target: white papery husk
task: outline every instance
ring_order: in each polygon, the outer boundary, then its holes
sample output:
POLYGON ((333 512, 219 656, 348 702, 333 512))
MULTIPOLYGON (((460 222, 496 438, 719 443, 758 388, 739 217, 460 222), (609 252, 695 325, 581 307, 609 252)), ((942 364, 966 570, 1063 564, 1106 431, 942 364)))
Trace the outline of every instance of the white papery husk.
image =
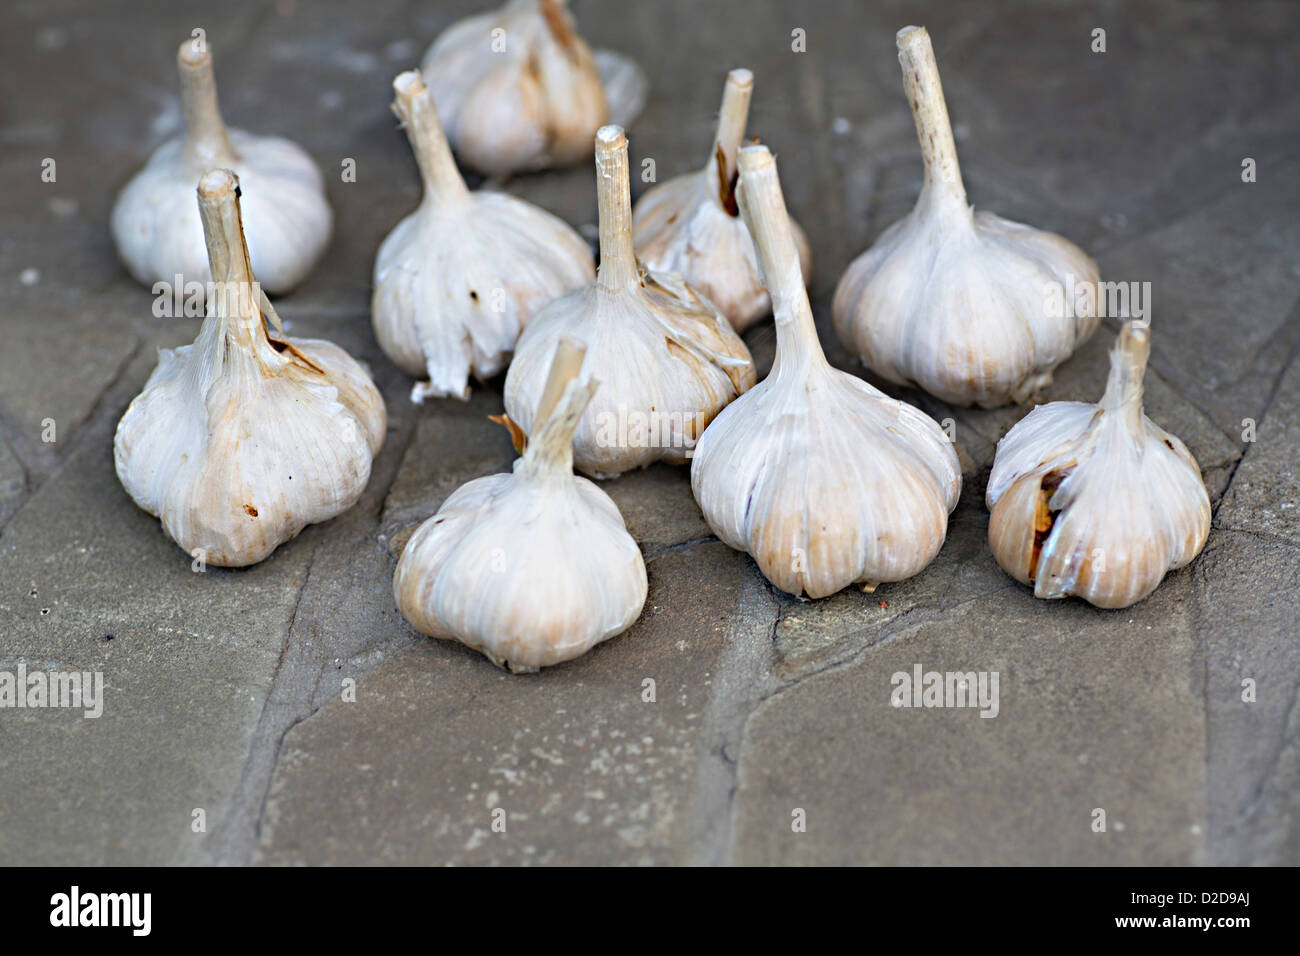
POLYGON ((997 562, 1017 580, 1033 586, 1035 597, 1051 599, 1075 595, 1103 608, 1124 608, 1151 595, 1168 571, 1187 565, 1201 550, 1208 535, 1211 516, 1209 498, 1196 461, 1183 443, 1147 418, 1141 407, 1141 370, 1146 360, 1146 334, 1127 325, 1112 353, 1111 385, 1100 403, 1056 402, 1037 407, 1000 440, 985 496, 991 513, 989 539, 997 562), (1118 381, 1128 367, 1137 389, 1123 390, 1118 381))
MULTIPOLYGON (((207 87, 184 91, 185 96, 211 95, 211 103, 187 104, 187 114, 201 118, 200 126, 162 144, 117 196, 111 215, 111 230, 120 259, 136 280, 149 286, 159 282, 208 283, 211 277, 202 225, 194 199, 195 184, 208 169, 219 167, 231 169, 240 177, 243 214, 251 264, 264 289, 272 293, 287 292, 302 281, 325 250, 331 234, 332 217, 321 172, 304 150, 287 139, 225 128, 217 110, 209 58, 190 67, 207 71, 207 87)), ((183 85, 189 82, 182 62, 183 85)))
POLYGON ((505 384, 505 404, 508 415, 526 434, 532 432, 533 416, 558 339, 567 334, 590 344, 582 374, 603 383, 580 422, 574 440, 575 467, 596 477, 610 476, 659 461, 677 464, 687 461, 699 436, 721 410, 757 380, 748 351, 716 309, 682 282, 679 276, 644 272, 633 285, 612 292, 595 282, 556 301, 541 311, 521 336, 505 384))
POLYGON ((715 306, 676 275, 649 272, 638 264, 632 247, 626 140, 621 128, 605 127, 597 134, 597 184, 600 203, 601 263, 594 282, 553 302, 536 315, 520 337, 506 380, 504 398, 508 417, 528 435, 558 342, 567 335, 589 344, 581 375, 599 380, 603 385, 584 414, 574 439, 575 467, 599 478, 657 462, 681 463, 687 460, 700 433, 725 405, 752 385, 756 378, 749 351, 715 306))
POLYGON ((899 33, 900 58, 925 161, 925 181, 914 210, 886 230, 869 250, 851 263, 836 288, 832 308, 837 335, 870 369, 890 382, 917 387, 954 404, 992 408, 1029 399, 1052 380, 1052 371, 1094 332, 1099 322, 1096 262, 1064 238, 973 209, 967 203, 934 56, 924 28, 908 27, 899 33))
POLYGON ((338 346, 324 340, 271 337, 252 293, 215 297, 194 344, 159 351, 159 363, 118 424, 114 445, 115 469, 124 488, 140 508, 160 518, 165 532, 189 553, 214 566, 243 566, 259 562, 309 524, 330 519, 355 504, 368 481, 373 457, 382 444, 387 422, 382 398, 363 368, 338 346))
MULTIPOLYGON (((652 187, 638 201, 633 212, 633 233, 638 257, 650 270, 678 273, 722 312, 737 332, 742 332, 770 312, 770 299, 761 282, 753 242, 735 203, 736 155, 744 136, 753 78, 749 70, 734 70, 728 75, 712 155, 704 168, 652 187)), ((811 275, 811 250, 801 227, 791 218, 791 225, 805 283, 811 275)))
POLYGON ((741 151, 740 201, 764 264, 765 285, 774 296, 778 346, 770 376, 725 408, 700 439, 692 464, 692 490, 710 528, 727 545, 750 554, 769 581, 788 593, 818 598, 858 583, 868 590, 882 582, 902 580, 917 573, 935 557, 946 536, 947 516, 957 503, 962 478, 956 453, 941 427, 922 412, 829 365, 820 347, 790 232, 773 161, 765 148, 752 146, 741 151))
POLYGON ((425 191, 420 207, 401 221, 381 244, 375 263, 371 321, 382 350, 406 373, 425 380, 414 385, 411 398, 418 403, 428 396, 468 399, 470 375, 485 381, 508 365, 521 330, 539 308, 595 277, 589 246, 564 221, 525 201, 501 193, 469 191, 454 164, 430 94, 417 72, 406 72, 396 78, 394 111, 403 119, 421 167, 425 191))
POLYGON ((645 564, 613 501, 590 480, 573 475, 567 448, 572 431, 596 385, 571 381, 556 408, 510 473, 479 478, 457 489, 413 535, 400 558, 393 582, 398 609, 417 630, 434 637, 457 640, 483 653, 497 665, 515 672, 534 671, 575 657, 632 626, 640 614, 648 591, 645 564))
POLYGON ((645 99, 644 74, 624 57, 595 57, 579 34, 563 0, 513 0, 498 10, 466 18, 451 25, 432 43, 420 66, 433 93, 449 139, 463 163, 487 175, 500 175, 575 163, 590 155, 592 139, 597 129, 609 121, 629 123, 645 99), (601 67, 611 83, 607 90, 601 67))

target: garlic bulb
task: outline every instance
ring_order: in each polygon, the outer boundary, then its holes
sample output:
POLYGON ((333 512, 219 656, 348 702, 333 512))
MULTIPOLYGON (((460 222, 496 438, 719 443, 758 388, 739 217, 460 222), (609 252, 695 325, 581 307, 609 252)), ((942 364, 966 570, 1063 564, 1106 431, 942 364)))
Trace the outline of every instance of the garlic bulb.
POLYGON ((442 33, 425 54, 421 69, 432 91, 449 140, 465 165, 493 176, 575 163, 590 155, 592 136, 609 118, 609 105, 596 60, 575 27, 564 0, 512 0, 501 9, 459 21, 442 33))
POLYGON ((470 373, 482 381, 505 369, 521 330, 535 311, 566 292, 585 285, 595 276, 591 254, 586 242, 562 220, 522 200, 502 193, 469 191, 454 162, 430 93, 418 72, 408 71, 394 79, 394 110, 406 128, 421 171, 425 194, 420 207, 401 221, 380 246, 375 265, 372 319, 377 338, 385 353, 407 374, 428 380, 415 384, 410 397, 418 403, 428 396, 468 399, 470 373))
POLYGON ((888 397, 864 381, 830 366, 819 344, 774 161, 766 146, 749 146, 740 150, 739 204, 757 248, 764 283, 772 297, 777 335, 776 357, 769 377, 727 407, 704 433, 691 466, 692 489, 709 527, 726 545, 749 553, 770 582, 790 594, 824 597, 855 583, 870 591, 880 582, 901 580, 919 572, 935 557, 945 539, 948 514, 957 503, 962 479, 956 453, 940 427, 917 409, 888 397))
POLYGON ((1102 608, 1125 608, 1154 592, 1167 571, 1187 565, 1205 545, 1211 521, 1210 501, 1197 463, 1183 443, 1154 424, 1142 411, 1142 381, 1150 349, 1148 329, 1131 322, 1125 324, 1111 353, 1108 385, 1099 403, 1059 402, 1038 406, 1007 433, 999 443, 985 496, 991 512, 989 539, 995 559, 1014 579, 1033 586, 1035 597, 1051 599, 1074 595, 1102 608))
POLYGON ((193 345, 161 351, 157 367, 118 424, 114 447, 117 477, 138 506, 161 519, 164 531, 189 553, 214 566, 243 566, 259 562, 309 524, 324 521, 349 508, 360 496, 385 433, 386 417, 382 398, 362 367, 340 348, 324 340, 285 340, 277 316, 254 278, 242 232, 238 180, 229 170, 213 169, 198 181, 199 206, 215 281, 207 315, 193 345), (263 314, 275 324, 277 336, 269 336, 263 314))
MULTIPOLYGON (((753 85, 752 72, 739 68, 728 74, 712 152, 705 168, 670 180, 644 193, 633 211, 633 234, 638 257, 651 270, 677 273, 718 307, 739 333, 770 311, 770 300, 759 278, 753 243, 740 215, 734 194, 737 177, 736 155, 744 137, 753 85)), ((805 283, 811 272, 811 251, 801 228, 791 219, 791 226, 805 283)))
POLYGON ((967 204, 948 115, 928 33, 924 28, 906 27, 896 36, 905 88, 912 107, 925 165, 925 182, 913 212, 887 229, 870 249, 848 267, 835 292, 832 315, 841 340, 873 371, 892 382, 916 386, 951 403, 989 408, 1026 400, 1051 381, 1053 370, 1093 333, 1099 321, 1096 305, 1097 264, 1066 239, 982 212, 976 215, 967 204))
POLYGON ((598 382, 576 380, 584 346, 566 337, 559 342, 543 401, 536 414, 539 425, 512 473, 478 478, 459 488, 412 536, 399 561, 393 581, 398 609, 417 630, 434 637, 458 640, 486 655, 497 665, 515 672, 528 672, 580 656, 596 644, 622 633, 637 620, 648 592, 645 564, 613 501, 592 482, 573 474, 571 438, 598 382))
POLYGON ((585 374, 604 383, 579 425, 573 442, 576 467, 597 477, 620 473, 658 460, 684 463, 700 433, 724 406, 755 383, 756 376, 748 349, 715 308, 676 275, 650 273, 641 268, 634 254, 630 222, 627 140, 621 127, 603 127, 595 137, 601 258, 595 282, 546 306, 533 319, 520 337, 505 383, 505 405, 510 419, 528 435, 557 341, 568 334, 588 343, 585 374))
POLYGON ((289 291, 305 277, 326 248, 333 223, 321 174, 309 156, 293 142, 277 137, 262 137, 226 127, 220 115, 210 50, 198 39, 182 42, 178 55, 182 100, 187 126, 186 134, 163 143, 118 196, 111 215, 111 229, 119 256, 135 280, 150 286, 157 282, 211 282, 203 229, 193 199, 194 184, 205 171, 219 166, 237 172, 242 185, 243 218, 249 229, 248 247, 253 270, 266 290, 277 293, 289 291))

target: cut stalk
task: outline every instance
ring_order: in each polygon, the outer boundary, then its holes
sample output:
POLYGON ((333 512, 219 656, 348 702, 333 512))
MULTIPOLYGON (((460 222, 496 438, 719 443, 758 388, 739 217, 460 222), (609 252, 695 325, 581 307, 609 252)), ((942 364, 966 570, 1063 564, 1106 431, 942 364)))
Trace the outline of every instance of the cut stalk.
POLYGON ((414 70, 400 73, 393 82, 395 97, 392 109, 402 122, 420 170, 426 198, 439 202, 457 201, 469 196, 469 190, 457 167, 449 144, 438 117, 432 95, 419 72, 414 70))

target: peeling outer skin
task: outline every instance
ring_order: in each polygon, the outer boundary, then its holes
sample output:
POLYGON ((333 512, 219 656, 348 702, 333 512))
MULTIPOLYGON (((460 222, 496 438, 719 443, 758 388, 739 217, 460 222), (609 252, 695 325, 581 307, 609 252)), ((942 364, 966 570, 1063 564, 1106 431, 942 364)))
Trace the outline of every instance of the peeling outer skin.
POLYGON ((676 465, 687 461, 685 439, 695 439, 725 405, 755 384, 756 374, 744 343, 709 302, 693 292, 676 275, 643 274, 641 283, 613 294, 600 290, 599 282, 558 299, 538 313, 520 338, 506 381, 504 398, 508 415, 526 433, 531 433, 540 390, 559 336, 569 333, 590 345, 582 375, 596 377, 603 383, 581 422, 574 440, 575 467, 591 476, 608 477, 661 460, 676 465), (601 423, 623 421, 629 413, 649 411, 691 418, 692 435, 675 435, 672 444, 629 448, 601 443, 601 423))
POLYGON ((989 543, 999 565, 1019 582, 1033 587, 1035 596, 1046 599, 1078 596, 1101 608, 1125 608, 1152 594, 1168 571, 1187 565, 1200 551, 1209 533, 1210 505, 1195 460, 1181 442, 1144 417, 1136 437, 1119 417, 1120 411, 1074 402, 1039 406, 1000 441, 986 496, 990 508, 989 543))
MULTIPOLYGON (((742 219, 721 206, 711 190, 718 173, 714 169, 708 177, 697 171, 674 178, 644 193, 634 208, 633 226, 638 257, 650 269, 659 273, 676 273, 713 303, 737 332, 745 331, 771 312, 770 298, 762 282, 752 240, 742 219)), ((801 281, 806 284, 812 269, 811 251, 802 229, 790 219, 800 263, 801 281)), ((737 194, 733 191, 729 197, 734 204, 737 194)))

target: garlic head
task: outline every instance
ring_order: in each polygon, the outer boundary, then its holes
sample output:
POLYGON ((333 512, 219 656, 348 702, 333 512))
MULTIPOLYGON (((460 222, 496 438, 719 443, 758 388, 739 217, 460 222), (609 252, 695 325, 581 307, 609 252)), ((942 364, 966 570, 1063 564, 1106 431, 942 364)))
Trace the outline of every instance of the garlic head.
POLYGON ((648 591, 645 564, 613 501, 591 481, 573 474, 571 437, 598 382, 576 378, 584 346, 568 338, 559 342, 547 389, 550 400, 537 410, 538 429, 511 473, 478 478, 457 489, 412 536, 398 561, 393 589, 400 612, 417 630, 434 637, 457 640, 483 653, 500 667, 517 673, 531 671, 580 656, 594 645, 622 633, 638 619, 648 591))
POLYGON ((590 155, 592 136, 608 119, 609 108, 596 59, 576 29, 565 0, 512 0, 499 10, 461 20, 444 31, 426 52, 420 69, 432 90, 447 136, 463 163, 484 174, 497 175, 575 163, 590 155))
MULTIPOLYGON (((706 296, 726 316, 736 331, 741 333, 770 311, 770 300, 760 280, 754 247, 734 196, 738 173, 736 158, 745 134, 753 85, 752 72, 738 68, 728 74, 711 155, 703 169, 674 178, 645 192, 633 210, 634 241, 639 259, 651 270, 680 273, 686 282, 706 296)), ((791 226, 805 283, 811 273, 811 250, 801 228, 791 218, 791 226)))
POLYGON ((1066 239, 983 212, 977 214, 968 206, 945 102, 928 32, 924 28, 908 27, 898 33, 899 59, 924 158, 925 180, 916 205, 910 214, 889 227, 869 250, 852 262, 839 282, 833 300, 833 317, 838 336, 870 369, 889 381, 922 389, 950 403, 991 408, 1026 400, 1051 381, 1053 370, 1094 332, 1100 320, 1096 304, 1097 263, 1066 239))
POLYGON ((534 317, 521 336, 505 382, 505 406, 510 419, 528 435, 558 340, 567 335, 588 343, 584 375, 603 382, 577 428, 573 443, 576 468, 598 477, 616 474, 660 460, 672 463, 686 462, 699 435, 718 412, 757 380, 748 348, 711 303, 674 274, 656 274, 642 269, 635 256, 631 232, 627 140, 621 127, 603 127, 595 139, 601 257, 595 281, 549 304, 534 317))
POLYGON ((386 414, 381 396, 362 367, 337 345, 321 340, 283 338, 279 320, 253 276, 241 228, 237 178, 229 171, 215 168, 198 181, 199 204, 216 284, 208 300, 208 312, 194 344, 160 352, 158 365, 119 423, 114 442, 115 467, 122 485, 139 507, 161 519, 164 531, 191 555, 215 566, 244 566, 259 562, 309 524, 324 521, 349 508, 360 497, 385 434, 386 414), (269 336, 264 315, 276 325, 276 337, 269 336))
POLYGON ((855 583, 870 591, 881 582, 902 580, 919 572, 935 557, 946 536, 947 518, 960 496, 961 474, 956 453, 940 426, 914 407, 888 397, 864 381, 829 365, 819 343, 774 160, 765 146, 750 146, 740 149, 739 203, 757 250, 763 281, 772 298, 777 337, 775 360, 769 376, 722 411, 701 438, 691 467, 692 491, 710 528, 726 545, 750 554, 768 580, 787 593, 819 598, 855 583))
POLYGON ((380 246, 375 265, 372 322, 381 348, 402 371, 421 379, 412 389, 413 402, 432 396, 468 399, 470 374, 483 381, 506 368, 521 330, 538 309, 570 290, 584 286, 595 276, 592 257, 586 242, 562 220, 521 199, 498 192, 470 192, 456 166, 439 122, 432 95, 418 72, 408 71, 394 79, 394 111, 404 124, 421 171, 425 194, 420 206, 398 224, 380 246))
POLYGON ((194 183, 209 169, 220 167, 234 170, 241 180, 243 218, 249 229, 248 246, 253 269, 264 289, 274 293, 287 292, 304 279, 324 251, 331 234, 332 216, 320 171, 300 146, 280 137, 258 136, 225 126, 220 113, 210 51, 206 44, 195 38, 182 43, 178 55, 182 104, 187 132, 162 144, 120 192, 111 213, 111 228, 118 255, 132 276, 144 285, 176 281, 205 283, 212 281, 203 229, 193 198, 194 183))
POLYGON ((1149 329, 1132 321, 1125 324, 1111 353, 1108 385, 1099 403, 1055 402, 1037 407, 999 440, 985 498, 991 513, 988 536, 995 559, 1016 581, 1033 586, 1035 597, 1051 599, 1074 595, 1102 608, 1125 608, 1151 595, 1167 572, 1188 564, 1205 545, 1211 522, 1209 497, 1195 459, 1180 440, 1153 423, 1142 411, 1142 382, 1150 350, 1149 329))

